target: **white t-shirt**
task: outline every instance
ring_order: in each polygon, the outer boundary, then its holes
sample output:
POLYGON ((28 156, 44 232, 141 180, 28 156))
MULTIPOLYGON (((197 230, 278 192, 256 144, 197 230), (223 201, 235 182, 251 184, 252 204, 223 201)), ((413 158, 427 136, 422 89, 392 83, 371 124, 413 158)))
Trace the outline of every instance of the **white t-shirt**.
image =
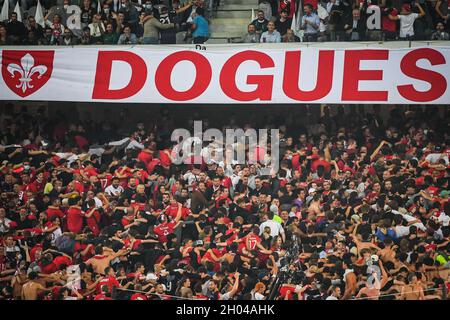
POLYGON ((414 22, 419 16, 419 14, 415 13, 411 13, 408 15, 398 15, 398 16, 400 20, 400 30, 399 34, 400 38, 404 38, 408 36, 413 36, 414 34, 414 27, 413 29, 414 22))
POLYGON ((111 196, 120 196, 124 191, 123 187, 120 184, 116 189, 113 185, 109 185, 105 190, 106 193, 111 196))
POLYGON ((196 175, 195 175, 189 171, 187 173, 183 175, 183 179, 188 182, 188 185, 190 185, 194 184, 197 180, 197 179, 196 175))
POLYGON ((277 236, 284 233, 284 230, 280 223, 276 222, 278 221, 271 220, 270 220, 263 222, 260 226, 260 233, 261 235, 264 231, 265 226, 266 227, 270 227, 271 233, 269 234, 273 237, 277 236))
POLYGON ((437 153, 433 153, 426 156, 425 160, 432 164, 434 164, 439 163, 437 162, 441 159, 443 159, 445 162, 447 166, 449 163, 449 161, 448 156, 444 153, 445 154, 437 153))
MULTIPOLYGON (((407 214, 403 214, 398 211, 394 210, 392 210, 392 213, 397 214, 398 214, 402 215, 404 219, 408 222, 415 220, 418 220, 412 216, 407 214)), ((417 228, 423 231, 426 231, 427 229, 423 224, 422 222, 418 222, 411 225, 418 227, 417 228)))
POLYGON ((20 248, 19 247, 14 245, 15 246, 7 247, 9 246, 5 246, 5 252, 8 253, 13 253, 20 252, 20 248))
POLYGON ((9 231, 10 225, 10 223, 13 221, 5 217, 4 219, 0 220, 0 232, 5 233, 8 231, 9 231))
POLYGON ((52 237, 51 244, 54 245, 56 244, 56 240, 61 236, 62 236, 62 232, 61 228, 59 228, 55 229, 52 233, 52 237))
POLYGON ((438 221, 445 227, 449 225, 450 223, 450 217, 443 212, 441 212, 440 217, 439 215, 438 221))
POLYGON ((399 226, 394 227, 397 238, 398 238, 409 235, 409 227, 407 226, 403 226, 399 225, 399 226))

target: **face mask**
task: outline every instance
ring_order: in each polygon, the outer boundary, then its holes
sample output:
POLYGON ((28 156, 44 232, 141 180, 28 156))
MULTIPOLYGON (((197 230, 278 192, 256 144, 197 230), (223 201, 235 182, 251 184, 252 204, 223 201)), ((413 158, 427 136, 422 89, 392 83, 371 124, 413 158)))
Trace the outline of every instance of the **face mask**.
POLYGON ((25 171, 27 171, 31 168, 30 167, 29 165, 25 165, 24 168, 25 171))
POLYGON ((69 5, 64 5, 64 9, 67 9, 69 5))
POLYGON ((110 11, 109 8, 108 9, 104 9, 105 14, 108 15, 110 11))

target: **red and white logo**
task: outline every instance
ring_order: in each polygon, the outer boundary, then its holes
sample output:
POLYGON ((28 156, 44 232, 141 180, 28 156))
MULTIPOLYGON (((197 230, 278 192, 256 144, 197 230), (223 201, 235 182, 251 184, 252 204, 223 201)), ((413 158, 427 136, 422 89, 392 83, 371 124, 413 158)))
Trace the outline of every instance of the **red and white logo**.
POLYGON ((28 51, 2 50, 2 75, 6 84, 13 92, 22 97, 26 97, 35 92, 45 85, 51 76, 53 68, 54 51, 28 51))

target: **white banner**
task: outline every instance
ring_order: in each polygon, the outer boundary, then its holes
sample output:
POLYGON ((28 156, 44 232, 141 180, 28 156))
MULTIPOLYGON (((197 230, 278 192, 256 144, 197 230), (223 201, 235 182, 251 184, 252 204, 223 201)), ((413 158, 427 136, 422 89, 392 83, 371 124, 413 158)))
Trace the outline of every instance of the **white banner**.
POLYGON ((280 44, 266 47, 262 45, 228 46, 208 45, 196 46, 153 46, 75 47, 1 48, 2 79, 0 85, 0 100, 25 100, 148 103, 198 103, 209 104, 242 103, 289 104, 293 103, 372 104, 450 104, 450 47, 436 46, 404 48, 380 47, 341 48, 311 47, 280 44))

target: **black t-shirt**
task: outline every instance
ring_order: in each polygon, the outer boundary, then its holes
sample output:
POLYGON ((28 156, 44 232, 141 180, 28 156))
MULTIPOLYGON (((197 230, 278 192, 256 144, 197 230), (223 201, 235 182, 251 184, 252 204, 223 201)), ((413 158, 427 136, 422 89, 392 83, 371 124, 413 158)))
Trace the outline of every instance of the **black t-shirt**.
POLYGON ((168 276, 160 278, 159 283, 163 284, 166 286, 166 290, 165 293, 171 295, 175 295, 175 292, 177 288, 177 283, 180 278, 180 274, 177 272, 171 272, 168 276))
POLYGON ((137 203, 146 203, 147 201, 147 196, 144 194, 134 194, 132 197, 132 202, 133 200, 137 203))
POLYGON ((126 188, 123 193, 122 196, 122 198, 126 199, 131 200, 134 194, 135 196, 136 192, 136 189, 126 188))
POLYGON ((321 295, 319 290, 317 289, 309 288, 305 290, 305 294, 307 294, 308 295, 307 300, 321 300, 321 295))
POLYGON ((6 183, 5 181, 1 181, 3 182, 0 182, 0 187, 3 193, 4 192, 13 192, 13 190, 14 184, 10 183, 12 184, 6 183))
POLYGON ((259 197, 261 193, 266 194, 270 194, 270 192, 269 188, 268 188, 264 186, 262 187, 258 190, 257 189, 253 189, 250 193, 251 196, 255 195, 259 197))
MULTIPOLYGON (((160 29, 161 43, 162 44, 176 44, 176 30, 175 28, 171 28, 169 29, 160 29)), ((161 14, 159 17, 159 21, 163 24, 170 24, 174 22, 173 20, 174 20, 172 15, 168 13, 164 13, 166 14, 161 14)))
POLYGON ((45 163, 49 157, 49 155, 45 154, 39 154, 31 157, 31 166, 33 166, 37 168, 41 166, 41 163, 45 163))
MULTIPOLYGON (((21 152, 15 154, 9 161, 10 162, 14 164, 18 164, 22 163, 25 159, 27 159, 29 155, 29 151, 25 148, 23 148, 22 147, 21 152)), ((5 149, 4 153, 7 155, 11 154, 12 153, 18 149, 17 147, 9 147, 5 149)))
POLYGON ((226 225, 224 224, 217 224, 216 226, 215 224, 213 231, 214 229, 215 234, 216 234, 220 233, 225 234, 225 233, 228 229, 226 225))
POLYGON ((17 225, 17 230, 29 229, 33 227, 33 221, 27 217, 22 221, 19 217, 16 221, 17 225))
POLYGON ((62 182, 63 186, 67 186, 73 179, 73 174, 68 172, 62 171, 58 174, 57 178, 58 177, 62 182))
POLYGON ((282 36, 286 34, 288 29, 290 28, 292 23, 292 19, 287 18, 283 23, 280 19, 277 19, 275 22, 275 27, 276 29, 281 35, 282 36))
POLYGON ((22 22, 18 21, 13 21, 15 22, 10 22, 6 24, 7 33, 12 36, 24 36, 26 33, 26 28, 24 24, 22 22))
POLYGON ((80 17, 81 23, 88 25, 89 24, 92 22, 92 19, 96 12, 93 8, 84 9, 86 8, 81 8, 81 15, 80 17))
POLYGON ((249 212, 246 210, 240 207, 234 203, 233 202, 230 206, 229 215, 228 215, 231 220, 234 221, 237 216, 241 216, 246 224, 248 221, 249 212))

